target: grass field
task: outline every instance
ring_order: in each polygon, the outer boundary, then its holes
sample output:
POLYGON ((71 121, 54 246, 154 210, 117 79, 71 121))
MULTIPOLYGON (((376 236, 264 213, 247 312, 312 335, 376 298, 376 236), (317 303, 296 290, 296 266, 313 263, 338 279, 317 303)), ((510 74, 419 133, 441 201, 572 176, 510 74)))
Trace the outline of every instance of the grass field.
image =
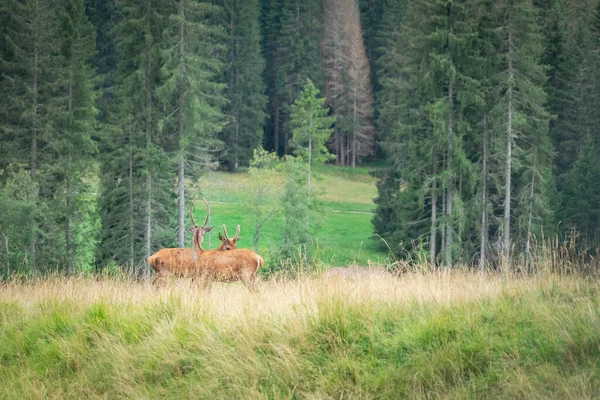
POLYGON ((296 281, 263 281, 255 294, 236 284, 214 286, 212 292, 200 291, 184 280, 172 281, 170 286, 158 291, 146 283, 107 279, 59 278, 20 283, 5 283, 0 290, 0 399, 50 398, 85 399, 186 398, 215 399, 326 399, 471 398, 586 399, 597 398, 600 391, 600 282, 573 277, 541 276, 526 278, 496 275, 456 274, 405 275, 401 277, 375 277, 359 280, 325 280, 321 277, 302 277, 296 281))
MULTIPOLYGON (((331 166, 317 168, 319 178, 315 180, 315 191, 322 193, 320 197, 323 202, 324 213, 320 219, 321 225, 313 238, 313 252, 317 252, 318 256, 322 263, 329 265, 367 264, 385 262, 388 255, 373 237, 372 216, 375 207, 373 200, 377 195, 374 179, 368 175, 368 168, 358 168, 354 169, 331 166)), ((211 224, 219 228, 226 223, 231 235, 235 230, 235 225, 240 223, 242 240, 237 245, 242 248, 253 248, 253 216, 249 214, 246 205, 248 199, 246 189, 250 182, 251 176, 244 172, 234 173, 212 172, 201 180, 190 192, 195 193, 202 192, 211 202, 211 224)), ((261 232, 263 236, 259 243, 259 253, 265 257, 268 263, 270 249, 278 246, 281 234, 282 216, 279 216, 266 223, 261 232)), ((195 218, 202 221, 206 212, 203 203, 198 203, 195 208, 195 218)), ((217 229, 210 234, 210 248, 215 248, 217 229)))

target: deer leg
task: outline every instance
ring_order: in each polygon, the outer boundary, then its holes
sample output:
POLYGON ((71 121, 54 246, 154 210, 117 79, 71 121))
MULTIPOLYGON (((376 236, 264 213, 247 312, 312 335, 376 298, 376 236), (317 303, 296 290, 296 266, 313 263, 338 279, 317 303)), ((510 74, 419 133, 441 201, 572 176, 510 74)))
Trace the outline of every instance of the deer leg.
POLYGON ((244 285, 250 292, 254 292, 256 288, 255 279, 255 274, 249 274, 247 273, 242 276, 242 281, 244 285))
POLYGON ((155 287, 161 287, 165 286, 168 281, 170 275, 170 271, 156 271, 156 272, 152 280, 152 285, 155 287))

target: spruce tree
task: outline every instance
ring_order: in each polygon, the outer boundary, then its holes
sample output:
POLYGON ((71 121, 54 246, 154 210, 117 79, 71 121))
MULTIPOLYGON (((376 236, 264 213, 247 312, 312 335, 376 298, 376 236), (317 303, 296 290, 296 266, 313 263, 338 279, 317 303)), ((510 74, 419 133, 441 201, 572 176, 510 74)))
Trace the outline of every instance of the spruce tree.
POLYGON ((46 167, 53 161, 50 152, 45 151, 54 134, 54 117, 60 110, 56 109, 54 80, 59 79, 61 64, 57 21, 54 17, 59 11, 56 3, 38 0, 18 1, 9 0, 2 3, 1 8, 2 18, 4 22, 0 68, 2 73, 0 81, 2 96, 2 121, 0 127, 2 134, 1 159, 0 164, 6 172, 6 178, 10 178, 11 171, 20 169, 8 168, 12 165, 26 165, 32 179, 40 190, 33 201, 41 212, 31 216, 36 219, 27 244, 28 250, 25 258, 30 268, 35 269, 41 266, 53 263, 54 249, 53 243, 47 243, 46 239, 52 240, 54 236, 51 231, 46 236, 44 228, 53 228, 52 216, 46 212, 47 203, 54 194, 48 189, 53 182, 51 178, 44 176, 48 171, 46 167), (45 189, 39 186, 48 184, 45 189))
MULTIPOLYGON (((293 129, 293 134, 290 144, 296 155, 306 162, 307 166, 307 202, 310 203, 311 187, 311 172, 313 164, 321 165, 326 161, 333 159, 335 156, 331 155, 325 145, 334 130, 331 127, 334 121, 334 117, 328 116, 329 110, 325 105, 326 99, 318 97, 319 91, 308 78, 301 92, 292 107, 291 120, 291 125, 293 129)), ((308 229, 308 218, 307 220, 307 231, 308 229)))
POLYGON ((167 240, 173 236, 171 213, 175 208, 170 184, 171 174, 170 158, 165 154, 163 133, 157 129, 161 111, 157 104, 156 92, 161 80, 159 72, 163 62, 160 52, 168 15, 175 12, 167 0, 146 0, 142 3, 131 0, 126 0, 118 3, 119 22, 116 27, 118 66, 116 81, 119 87, 114 96, 118 106, 111 117, 113 128, 108 130, 103 145, 106 150, 101 173, 101 201, 103 221, 102 246, 99 253, 102 261, 114 260, 120 264, 128 265, 132 268, 143 265, 150 254, 159 247, 165 247, 167 240))
POLYGON ((67 274, 72 274, 74 266, 74 260, 78 258, 77 252, 94 243, 94 237, 87 238, 87 243, 76 243, 77 232, 87 216, 84 212, 85 206, 85 198, 89 198, 90 186, 83 181, 91 170, 92 155, 96 150, 96 146, 92 139, 97 111, 94 104, 97 96, 94 89, 95 75, 91 63, 96 52, 94 29, 84 13, 83 0, 65 0, 58 13, 61 50, 61 68, 57 70, 54 83, 58 89, 52 101, 57 112, 53 117, 53 130, 56 134, 51 138, 54 160, 48 171, 54 183, 53 209, 56 220, 55 227, 60 227, 64 237, 64 250, 67 274))
MULTIPOLYGON (((502 259, 504 263, 509 262, 511 243, 511 223, 514 215, 524 211, 513 209, 513 198, 525 196, 524 191, 530 190, 529 200, 525 203, 528 210, 534 210, 532 202, 537 199, 544 204, 548 203, 547 193, 543 193, 544 185, 535 185, 534 177, 549 167, 548 160, 553 160, 546 143, 549 116, 544 107, 546 97, 544 86, 546 82, 545 69, 540 61, 543 53, 542 39, 537 23, 534 9, 528 1, 508 0, 494 3, 494 10, 498 23, 497 29, 498 35, 497 41, 499 60, 494 85, 498 94, 498 101, 491 106, 491 123, 505 135, 504 168, 504 206, 502 230, 502 259), (524 155, 528 152, 535 155, 525 162, 524 155), (525 171, 529 176, 525 178, 525 171)), ((542 206, 535 209, 546 208, 542 206)))
POLYGON ((291 105, 296 98, 306 78, 310 78, 318 88, 323 87, 323 75, 321 63, 320 49, 323 27, 323 0, 282 0, 279 22, 280 26, 276 39, 278 56, 274 71, 275 78, 273 95, 278 107, 274 116, 274 128, 279 134, 279 143, 274 144, 277 153, 289 154, 289 142, 292 132, 289 124, 290 118, 291 105))
POLYGON ((598 157, 600 153, 599 139, 588 133, 584 138, 579 156, 568 176, 562 195, 562 220, 574 227, 582 236, 587 246, 592 247, 600 240, 600 161, 598 157))
POLYGON ((162 135, 161 143, 174 153, 173 160, 176 166, 177 174, 178 224, 177 222, 178 247, 184 247, 185 221, 187 213, 184 182, 186 175, 197 176, 199 170, 212 160, 213 153, 222 147, 216 135, 223 127, 225 120, 222 110, 226 101, 223 94, 224 85, 219 82, 223 69, 223 64, 216 58, 218 52, 225 48, 218 44, 224 36, 224 30, 210 22, 212 15, 221 11, 220 7, 190 0, 174 1, 171 8, 175 12, 168 17, 170 22, 164 33, 165 37, 164 49, 161 54, 165 61, 162 70, 164 80, 156 95, 162 107, 162 115, 160 122, 162 135), (172 149, 169 148, 169 142, 173 142, 172 149), (171 141, 163 136, 172 137, 171 141))
POLYGON ((226 77, 227 87, 226 96, 229 102, 225 111, 230 116, 231 121, 221 133, 220 138, 227 145, 222 158, 228 162, 230 171, 234 171, 241 165, 247 165, 253 154, 254 149, 262 145, 266 103, 265 86, 263 81, 264 61, 261 51, 259 18, 260 14, 260 5, 258 0, 224 0, 223 4, 226 12, 229 47, 228 51, 226 77))

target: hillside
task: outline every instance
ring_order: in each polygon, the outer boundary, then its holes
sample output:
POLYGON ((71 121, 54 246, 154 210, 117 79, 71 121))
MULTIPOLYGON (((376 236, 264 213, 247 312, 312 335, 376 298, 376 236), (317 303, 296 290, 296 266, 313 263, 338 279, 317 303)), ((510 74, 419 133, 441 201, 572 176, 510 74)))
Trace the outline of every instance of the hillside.
MULTIPOLYGON (((372 215, 375 206, 373 200, 377 195, 374 179, 368 174, 368 168, 358 168, 354 170, 342 167, 328 166, 319 168, 315 182, 315 192, 321 193, 320 197, 323 202, 323 214, 319 218, 321 225, 317 230, 313 238, 312 249, 317 252, 322 263, 334 266, 338 265, 380 263, 386 260, 387 254, 379 241, 373 238, 372 215)), ((231 235, 235 230, 235 224, 241 224, 241 239, 237 246, 241 248, 253 248, 254 218, 249 215, 245 204, 248 200, 246 190, 252 178, 245 172, 232 173, 222 172, 211 172, 203 177, 196 186, 190 186, 189 194, 202 194, 210 200, 211 210, 211 225, 218 227, 204 240, 207 244, 210 236, 211 248, 215 246, 217 233, 222 224, 226 224, 231 235)), ((279 215, 267 223, 261 231, 264 236, 259 243, 259 253, 268 258, 270 249, 277 247, 280 235, 283 216, 279 215)), ((195 208, 195 218, 202 221, 205 217, 206 211, 204 206, 200 201, 195 208)))

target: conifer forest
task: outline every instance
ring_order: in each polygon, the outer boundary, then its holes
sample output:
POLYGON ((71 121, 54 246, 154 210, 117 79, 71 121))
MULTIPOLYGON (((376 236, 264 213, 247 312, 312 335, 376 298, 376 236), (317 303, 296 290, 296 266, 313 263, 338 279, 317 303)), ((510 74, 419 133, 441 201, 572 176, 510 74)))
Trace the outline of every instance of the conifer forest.
MULTIPOLYGON (((311 253, 311 231, 319 229, 318 192, 311 187, 314 169, 355 170, 366 167, 377 190, 368 233, 392 259, 418 260, 442 267, 496 268, 506 264, 529 265, 548 243, 569 242, 588 258, 597 259, 600 245, 600 0, 0 0, 0 273, 5 277, 15 273, 58 271, 65 274, 119 267, 144 274, 148 257, 164 247, 190 247, 188 211, 191 201, 203 190, 198 180, 210 173, 247 174, 256 185, 249 192, 248 212, 256 212, 255 250, 270 207, 263 202, 271 188, 281 185, 281 244, 265 258, 273 262, 291 257, 298 248, 311 253)), ((250 242, 254 227, 241 227, 250 242)), ((198 205, 197 221, 205 217, 198 205)))

